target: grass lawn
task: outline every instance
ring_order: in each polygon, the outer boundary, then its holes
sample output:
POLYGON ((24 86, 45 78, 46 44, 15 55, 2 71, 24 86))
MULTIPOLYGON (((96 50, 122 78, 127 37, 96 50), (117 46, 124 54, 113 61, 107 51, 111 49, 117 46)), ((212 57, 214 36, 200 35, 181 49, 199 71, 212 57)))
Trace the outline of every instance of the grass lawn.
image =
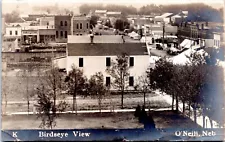
MULTIPOLYGON (((75 129, 96 128, 100 129, 105 128, 142 128, 144 127, 142 123, 139 123, 137 118, 135 118, 133 113, 129 112, 124 112, 122 113, 104 113, 100 114, 100 113, 78 114, 61 114, 56 120, 57 125, 53 128, 56 129, 72 129, 77 128, 75 129)), ((188 118, 183 116, 180 114, 175 114, 174 112, 170 111, 155 111, 151 113, 155 122, 156 128, 172 128, 174 127, 179 128, 177 127, 184 128, 196 128, 200 127, 188 118)), ((2 119, 2 129, 39 129, 40 120, 39 118, 38 120, 36 115, 19 115, 13 116, 3 116, 2 119)))

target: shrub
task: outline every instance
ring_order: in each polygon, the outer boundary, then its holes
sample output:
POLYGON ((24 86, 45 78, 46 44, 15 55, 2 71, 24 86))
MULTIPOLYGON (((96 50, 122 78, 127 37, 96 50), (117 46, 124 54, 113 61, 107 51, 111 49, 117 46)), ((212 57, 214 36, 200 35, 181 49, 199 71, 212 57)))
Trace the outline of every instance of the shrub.
POLYGON ((141 108, 140 105, 137 105, 134 116, 137 117, 139 117, 141 112, 141 108))
POLYGON ((145 123, 147 120, 147 114, 145 110, 145 106, 143 104, 142 109, 139 116, 139 122, 141 123, 145 123))

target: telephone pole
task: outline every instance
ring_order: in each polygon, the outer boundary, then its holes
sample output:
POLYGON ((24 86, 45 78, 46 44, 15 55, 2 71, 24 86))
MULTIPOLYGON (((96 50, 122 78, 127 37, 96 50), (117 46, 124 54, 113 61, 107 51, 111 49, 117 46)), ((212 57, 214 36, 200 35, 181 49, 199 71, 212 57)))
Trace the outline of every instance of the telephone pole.
POLYGON ((163 20, 163 34, 162 45, 164 49, 164 40, 165 28, 165 22, 163 20))

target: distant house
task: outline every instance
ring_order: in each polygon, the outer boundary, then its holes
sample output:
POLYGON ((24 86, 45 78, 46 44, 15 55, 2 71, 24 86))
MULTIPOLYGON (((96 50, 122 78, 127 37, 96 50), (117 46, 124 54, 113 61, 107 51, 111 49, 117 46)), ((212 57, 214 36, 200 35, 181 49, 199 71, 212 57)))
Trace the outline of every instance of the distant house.
POLYGON ((55 16, 51 15, 53 16, 49 15, 51 16, 46 15, 44 16, 43 16, 39 18, 40 24, 40 26, 49 26, 47 27, 54 29, 52 28, 56 28, 54 27, 55 25, 55 16))
POLYGON ((178 24, 182 22, 182 16, 181 16, 178 14, 175 15, 171 17, 171 22, 174 23, 178 23, 178 24))
POLYGON ((94 14, 101 17, 106 17, 107 11, 108 10, 95 10, 94 14))
POLYGON ((90 30, 92 25, 90 25, 90 18, 83 16, 74 16, 73 18, 72 16, 71 23, 71 34, 74 35, 81 35, 88 34, 90 30))
POLYGON ((155 16, 154 21, 156 23, 162 23, 160 22, 170 23, 171 19, 171 16, 175 15, 172 13, 165 13, 160 16, 155 16))
MULTIPOLYGON (((147 24, 144 26, 146 31, 143 31, 154 35, 162 36, 163 34, 163 24, 147 24)), ((177 26, 172 26, 168 24, 165 24, 165 31, 164 35, 176 35, 178 31, 178 30, 177 26)))
POLYGON ((116 59, 117 55, 125 54, 129 55, 130 78, 129 76, 130 83, 129 83, 131 87, 136 84, 137 77, 143 75, 147 69, 149 65, 149 55, 147 49, 146 44, 139 41, 135 41, 127 37, 124 37, 124 42, 121 35, 106 35, 102 36, 94 36, 93 41, 91 40, 90 36, 69 36, 67 46, 67 55, 65 58, 55 59, 54 62, 59 68, 65 67, 66 62, 66 68, 67 74, 71 70, 72 64, 84 71, 84 73, 88 78, 97 72, 102 72, 104 76, 104 80, 107 86, 112 82, 112 77, 105 72, 106 68, 112 66, 112 60, 116 59))
POLYGON ((18 25, 16 26, 7 26, 6 28, 6 32, 4 36, 7 37, 21 37, 21 29, 22 27, 18 25))
POLYGON ((120 12, 108 11, 107 13, 106 11, 106 16, 109 17, 113 17, 117 18, 121 16, 122 12, 120 12))

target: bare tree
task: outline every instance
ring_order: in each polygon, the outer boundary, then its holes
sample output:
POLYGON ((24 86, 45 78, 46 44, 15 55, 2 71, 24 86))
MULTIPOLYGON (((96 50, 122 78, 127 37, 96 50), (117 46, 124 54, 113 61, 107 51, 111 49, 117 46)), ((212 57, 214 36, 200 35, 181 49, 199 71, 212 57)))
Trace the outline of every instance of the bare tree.
POLYGON ((77 95, 83 95, 83 94, 85 91, 86 82, 86 78, 83 74, 83 71, 74 66, 72 66, 72 70, 70 71, 68 76, 66 77, 65 82, 67 82, 68 92, 69 94, 73 96, 73 104, 72 108, 73 112, 75 110, 77 114, 77 103, 76 99, 77 95))
POLYGON ((123 110, 123 102, 124 92, 127 88, 128 86, 127 84, 129 76, 129 69, 128 60, 129 56, 125 54, 121 54, 123 55, 118 55, 116 59, 117 60, 112 62, 112 66, 108 67, 105 71, 111 75, 113 79, 113 84, 112 82, 113 87, 114 87, 119 90, 119 91, 121 94, 121 107, 123 110))
POLYGON ((99 110, 101 113, 101 108, 103 97, 105 96, 107 89, 104 84, 104 80, 103 75, 101 72, 97 72, 96 74, 92 75, 90 79, 89 80, 88 89, 88 93, 92 96, 93 96, 97 97, 98 101, 99 110))
POLYGON ((50 89, 53 99, 54 106, 56 106, 56 105, 57 96, 60 96, 62 91, 63 78, 63 74, 59 72, 59 69, 57 67, 53 67, 53 68, 49 70, 46 74, 44 78, 44 82, 49 89, 50 89))
POLYGON ((43 85, 41 85, 37 90, 37 92, 38 104, 36 105, 38 113, 38 118, 42 118, 40 119, 42 120, 40 126, 42 128, 48 127, 46 128, 51 128, 51 129, 56 126, 56 122, 55 119, 57 115, 56 114, 56 108, 51 100, 51 95, 48 89, 43 85))
POLYGON ((30 82, 31 84, 31 79, 30 81, 32 72, 33 71, 35 66, 33 65, 35 64, 31 64, 27 63, 26 67, 23 71, 22 78, 23 76, 23 80, 24 78, 26 82, 25 86, 26 84, 26 93, 27 107, 28 115, 30 111, 30 97, 34 96, 33 95, 32 93, 34 89, 34 86, 31 87, 30 82))
POLYGON ((150 92, 149 82, 148 78, 149 79, 147 76, 147 74, 145 74, 143 75, 138 77, 138 80, 136 85, 134 86, 135 90, 139 91, 143 94, 144 100, 144 107, 146 103, 146 94, 150 92))
POLYGON ((41 84, 37 87, 37 91, 35 93, 37 96, 37 103, 36 107, 38 112, 38 118, 41 118, 42 121, 40 125, 41 128, 45 128, 45 127, 53 129, 52 128, 57 125, 56 124, 55 118, 56 119, 58 115, 56 114, 62 112, 68 107, 68 105, 65 100, 59 100, 57 102, 57 97, 61 96, 63 80, 63 75, 59 72, 58 68, 52 68, 49 72, 48 71, 43 79, 41 84))

